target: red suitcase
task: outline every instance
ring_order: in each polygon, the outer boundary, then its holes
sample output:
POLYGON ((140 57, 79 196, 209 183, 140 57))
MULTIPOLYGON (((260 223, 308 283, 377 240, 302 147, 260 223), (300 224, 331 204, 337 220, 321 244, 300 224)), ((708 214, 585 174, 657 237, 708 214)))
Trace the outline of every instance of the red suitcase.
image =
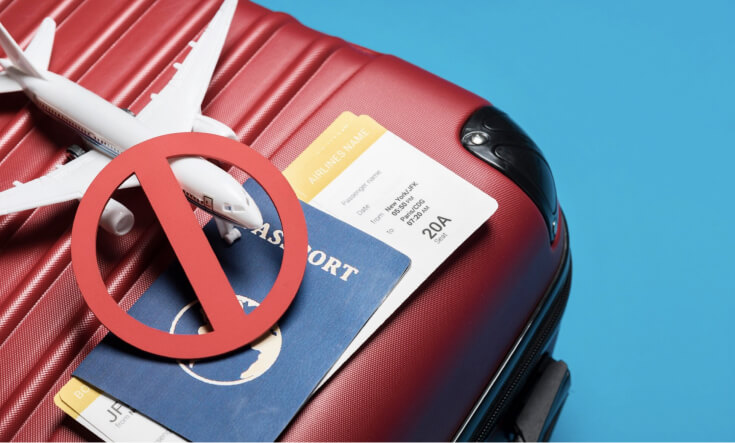
MULTIPOLYGON (((550 357, 569 291, 571 270, 568 236, 547 163, 532 141, 504 114, 479 97, 392 56, 376 53, 306 28, 290 17, 241 0, 203 107, 204 113, 232 127, 239 138, 283 169, 344 110, 367 115, 495 198, 500 206, 495 215, 443 264, 389 321, 306 405, 280 437, 289 440, 353 440, 544 439, 549 435, 570 385, 566 366, 550 357)), ((70 264, 70 231, 77 203, 66 203, 0 217, 0 440, 76 440, 94 438, 54 406, 53 396, 68 381, 72 371, 106 333, 86 307, 77 288, 70 264)), ((172 0, 103 1, 99 0, 0 0, 0 22, 25 46, 44 17, 51 16, 59 24, 49 69, 77 82, 119 106, 138 112, 172 75, 172 66, 217 10, 221 1, 183 2, 172 0)), ((0 189, 40 176, 66 160, 65 148, 78 141, 74 132, 40 112, 20 92, 0 98, 0 189)), ((134 231, 105 245, 100 265, 113 297, 128 308, 173 258, 155 217, 136 190, 129 190, 121 197, 137 216, 134 231)))

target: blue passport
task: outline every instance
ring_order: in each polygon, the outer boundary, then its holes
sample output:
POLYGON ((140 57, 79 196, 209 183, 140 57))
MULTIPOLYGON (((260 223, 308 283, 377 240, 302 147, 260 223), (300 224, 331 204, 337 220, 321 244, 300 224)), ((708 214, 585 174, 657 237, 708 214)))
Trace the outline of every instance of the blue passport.
MULTIPOLYGON (((268 441, 276 439, 307 399, 322 378, 405 272, 410 262, 408 257, 365 233, 302 202, 308 230, 310 251, 302 284, 292 304, 276 326, 255 342, 223 357, 192 361, 180 361, 156 357, 136 350, 111 335, 106 336, 73 374, 189 440, 243 440, 268 441)), ((266 194, 252 179, 244 186, 259 206, 266 223, 261 229, 243 233, 242 239, 230 247, 224 246, 212 222, 204 230, 244 310, 250 313, 265 298, 280 268, 283 235, 276 211, 266 194)), ((156 280, 129 311, 130 315, 152 327, 181 334, 207 333, 209 327, 181 266, 174 264, 156 280)))

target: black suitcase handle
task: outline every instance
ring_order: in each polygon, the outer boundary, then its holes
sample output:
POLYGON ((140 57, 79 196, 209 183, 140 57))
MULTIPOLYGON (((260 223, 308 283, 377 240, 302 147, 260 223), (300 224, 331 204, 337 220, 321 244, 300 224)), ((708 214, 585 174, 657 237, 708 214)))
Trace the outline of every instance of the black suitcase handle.
POLYGON ((531 388, 524 404, 514 421, 515 435, 515 441, 523 442, 536 441, 548 441, 555 426, 563 405, 568 395, 571 382, 570 373, 565 362, 554 360, 549 357, 544 370, 531 388))

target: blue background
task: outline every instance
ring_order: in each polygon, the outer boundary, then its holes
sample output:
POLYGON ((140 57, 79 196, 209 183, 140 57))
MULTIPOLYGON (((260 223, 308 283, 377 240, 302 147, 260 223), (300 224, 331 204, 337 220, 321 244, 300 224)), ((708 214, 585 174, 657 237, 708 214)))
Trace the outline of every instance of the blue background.
POLYGON ((731 320, 735 311, 733 200, 733 161, 735 157, 735 1, 649 1, 568 2, 467 1, 338 1, 306 2, 260 0, 266 7, 291 13, 306 25, 376 50, 397 55, 489 99, 512 116, 542 147, 554 172, 559 195, 570 226, 574 266, 572 295, 555 355, 569 362, 574 385, 553 437, 558 440, 735 440, 735 350, 731 320))

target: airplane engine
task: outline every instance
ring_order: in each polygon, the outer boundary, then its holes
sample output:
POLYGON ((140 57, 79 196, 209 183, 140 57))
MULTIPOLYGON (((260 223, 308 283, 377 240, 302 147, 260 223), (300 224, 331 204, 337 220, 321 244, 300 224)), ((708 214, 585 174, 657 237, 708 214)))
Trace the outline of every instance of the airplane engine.
POLYGON ((236 135, 232 129, 223 123, 210 117, 199 114, 194 120, 192 126, 192 131, 197 132, 208 133, 218 135, 229 138, 236 141, 239 141, 236 135))
POLYGON ((104 209, 99 222, 100 226, 106 231, 112 234, 119 236, 125 235, 132 229, 134 222, 134 216, 131 211, 122 204, 113 199, 110 199, 104 209))

